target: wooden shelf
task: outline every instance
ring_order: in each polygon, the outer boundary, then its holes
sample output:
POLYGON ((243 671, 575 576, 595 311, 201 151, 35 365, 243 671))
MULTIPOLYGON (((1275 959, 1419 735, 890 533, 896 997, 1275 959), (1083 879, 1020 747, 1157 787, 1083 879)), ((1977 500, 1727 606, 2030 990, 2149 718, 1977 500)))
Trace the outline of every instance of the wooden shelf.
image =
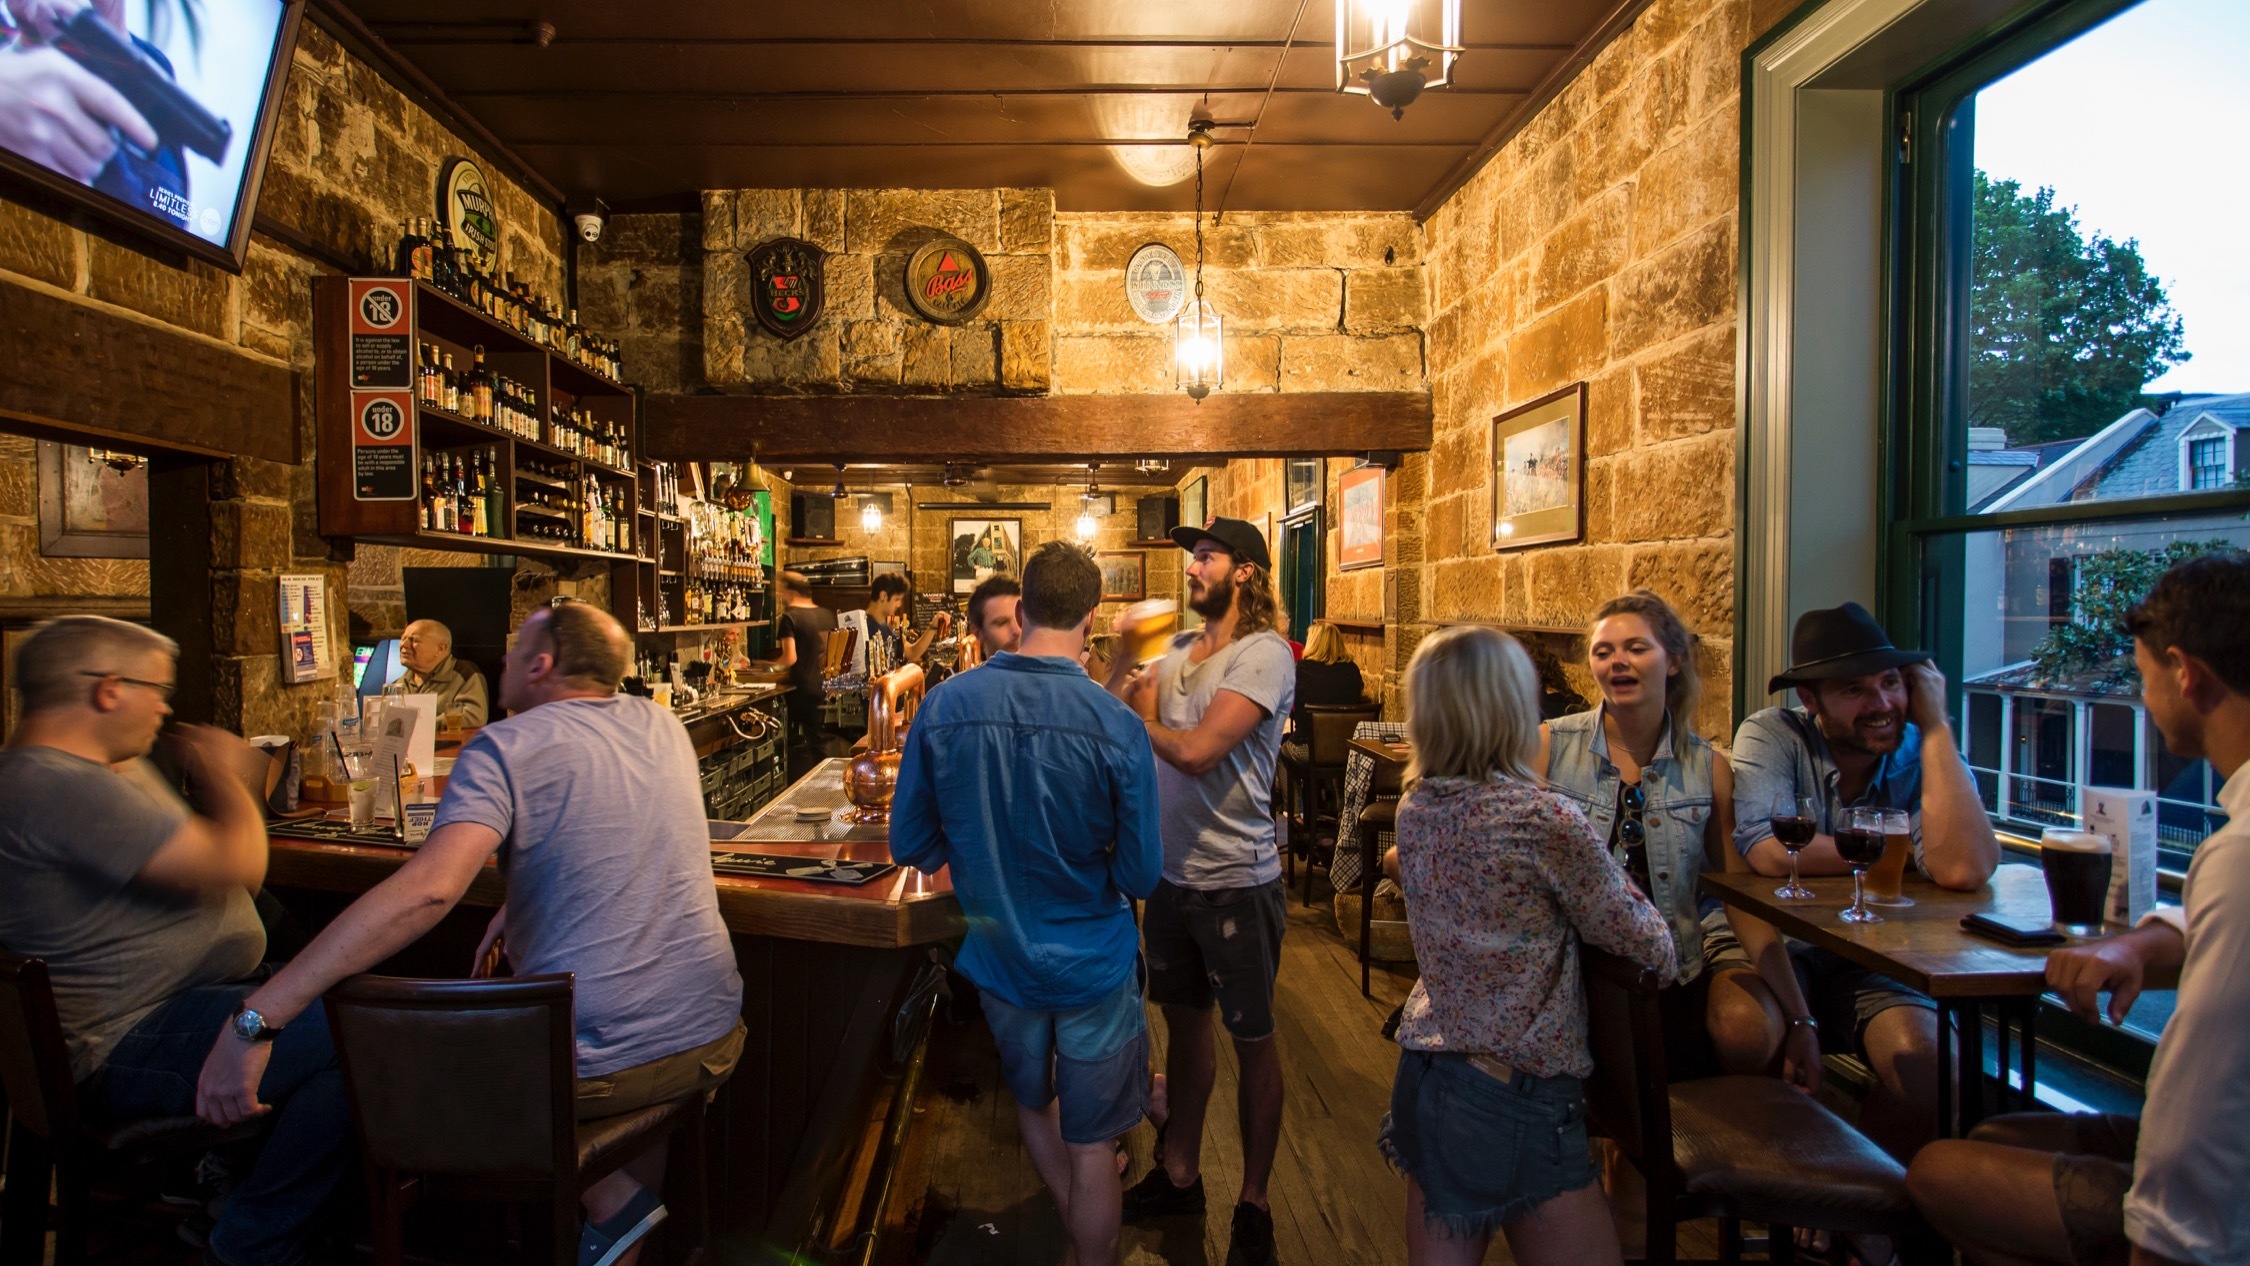
POLYGON ((1388 626, 1381 620, 1369 621, 1323 616, 1316 618, 1344 630, 1359 632, 1381 632, 1388 626))
POLYGON ((505 537, 484 537, 432 532, 416 532, 405 534, 372 535, 358 538, 370 542, 406 547, 491 554, 577 562, 593 561, 628 563, 636 561, 632 555, 505 537))
POLYGON ((676 633, 731 629, 743 629, 766 626, 771 621, 737 621, 735 622, 709 622, 681 625, 661 626, 652 631, 658 633, 676 633))
POLYGON ((1128 547, 1137 548, 1163 548, 1174 549, 1178 548, 1177 543, 1168 538, 1151 540, 1133 540, 1126 543, 1128 547))
POLYGON ((561 490, 568 490, 568 486, 564 481, 519 467, 514 473, 515 478, 521 481, 526 481, 561 490))

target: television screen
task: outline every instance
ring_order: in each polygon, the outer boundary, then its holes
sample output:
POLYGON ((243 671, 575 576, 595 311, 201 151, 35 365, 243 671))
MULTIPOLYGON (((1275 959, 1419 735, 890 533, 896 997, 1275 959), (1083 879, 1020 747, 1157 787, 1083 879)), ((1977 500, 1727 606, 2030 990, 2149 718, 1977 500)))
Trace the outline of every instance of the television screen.
POLYGON ((0 165, 108 217, 239 271, 301 3, 287 0, 0 0, 0 165))

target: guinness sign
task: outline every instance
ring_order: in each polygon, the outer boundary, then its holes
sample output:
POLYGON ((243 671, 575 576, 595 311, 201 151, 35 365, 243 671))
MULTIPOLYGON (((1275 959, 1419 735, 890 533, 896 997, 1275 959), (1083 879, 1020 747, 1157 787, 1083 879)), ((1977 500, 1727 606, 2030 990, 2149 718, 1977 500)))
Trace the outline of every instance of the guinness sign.
POLYGON ((990 297, 991 285, 986 261, 972 246, 954 239, 943 238, 919 248, 909 260, 905 273, 906 297, 910 306, 928 321, 940 324, 960 324, 978 315, 990 297))
POLYGON ((764 329, 786 341, 803 334, 817 322, 823 308, 825 251, 810 243, 792 238, 779 238, 758 246, 746 256, 752 279, 752 305, 757 321, 764 329))

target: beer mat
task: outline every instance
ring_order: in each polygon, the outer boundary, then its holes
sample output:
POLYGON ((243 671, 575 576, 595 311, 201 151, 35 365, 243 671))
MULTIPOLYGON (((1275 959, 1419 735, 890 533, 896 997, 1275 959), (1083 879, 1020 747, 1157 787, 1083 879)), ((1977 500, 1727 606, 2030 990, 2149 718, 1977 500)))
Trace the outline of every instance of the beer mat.
POLYGON ((734 851, 713 851, 712 867, 716 873, 761 878, 784 878, 854 886, 864 884, 898 869, 893 862, 866 862, 734 851))
POLYGON ((354 830, 347 820, 338 820, 325 817, 269 822, 266 829, 269 836, 341 844, 370 844, 391 847, 411 847, 402 843, 390 817, 379 817, 369 826, 354 830))
POLYGON ((709 838, 714 842, 724 842, 738 838, 748 830, 748 824, 744 822, 713 820, 707 820, 709 838))

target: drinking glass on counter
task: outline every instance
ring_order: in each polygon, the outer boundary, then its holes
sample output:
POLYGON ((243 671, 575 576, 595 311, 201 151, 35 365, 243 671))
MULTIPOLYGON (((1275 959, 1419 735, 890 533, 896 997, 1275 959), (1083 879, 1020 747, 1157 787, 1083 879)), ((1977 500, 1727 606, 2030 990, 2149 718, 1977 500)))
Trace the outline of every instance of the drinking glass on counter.
POLYGON ((1839 919, 1847 923, 1868 924, 1884 922, 1884 918, 1867 907, 1865 878, 1868 869, 1882 860, 1885 848, 1883 810, 1872 808, 1851 808, 1844 811, 1844 819, 1834 834, 1836 851, 1852 867, 1854 883, 1854 905, 1840 912, 1839 919))
POLYGON ((1867 886, 1870 904, 1894 907, 1911 907, 1916 902, 1902 894, 1903 875, 1912 852, 1911 827, 1909 813, 1902 809, 1885 809, 1878 812, 1885 843, 1882 858, 1868 872, 1867 886))
POLYGON ((349 825, 356 830, 371 826, 375 814, 379 782, 374 769, 375 747, 365 744, 347 745, 342 749, 348 782, 349 825))
POLYGON ((1816 895, 1801 883, 1798 872, 1798 853, 1815 838, 1821 807, 1820 800, 1783 791, 1775 795, 1770 808, 1769 821, 1775 837, 1789 854, 1790 872, 1788 883, 1775 890, 1775 897, 1786 900, 1809 900, 1816 895))
POLYGON ((2047 829, 2041 837, 2041 862, 2050 896, 2053 929, 2071 936, 2100 935, 2113 862, 2110 838, 2104 834, 2073 830, 2047 829))

